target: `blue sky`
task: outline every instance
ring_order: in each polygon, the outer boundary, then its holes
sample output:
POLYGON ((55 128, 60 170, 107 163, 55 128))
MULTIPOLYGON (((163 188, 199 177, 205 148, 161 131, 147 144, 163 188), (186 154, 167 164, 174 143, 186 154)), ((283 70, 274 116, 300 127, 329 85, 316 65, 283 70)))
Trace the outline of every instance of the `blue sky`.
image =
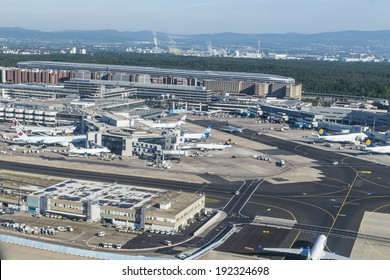
POLYGON ((45 31, 72 30, 88 30, 111 29, 122 31, 138 31, 145 30, 158 31, 179 34, 192 34, 225 32, 256 33, 285 33, 289 32, 308 33, 348 30, 390 30, 389 14, 390 8, 390 0, 135 0, 74 0, 58 1, 36 0, 2 0, 0 12, 0 27, 20 27, 45 31))

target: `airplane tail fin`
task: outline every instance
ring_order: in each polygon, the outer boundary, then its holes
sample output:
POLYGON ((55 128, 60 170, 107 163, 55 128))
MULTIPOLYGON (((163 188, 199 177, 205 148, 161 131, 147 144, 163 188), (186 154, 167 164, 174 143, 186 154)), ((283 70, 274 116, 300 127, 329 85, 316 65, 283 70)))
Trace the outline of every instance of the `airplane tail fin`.
POLYGON ((207 129, 205 130, 203 134, 204 136, 204 138, 208 138, 209 137, 211 133, 212 125, 209 125, 207 129))
POLYGON ((307 253, 308 251, 307 256, 307 260, 311 260, 311 255, 310 248, 307 248, 307 253))
POLYGON ((73 143, 69 143, 69 147, 70 149, 68 150, 72 151, 70 150, 75 150, 75 145, 74 147, 73 143))
POLYGON ((21 125, 19 121, 14 118, 12 120, 13 126, 18 127, 16 126, 20 127, 21 125))
POLYGON ((231 145, 231 139, 229 139, 223 144, 229 146, 231 145))
POLYGON ((15 126, 17 127, 15 128, 18 136, 18 138, 25 140, 29 139, 28 138, 28 136, 23 132, 19 126, 15 126))
POLYGON ((319 128, 318 132, 320 136, 328 136, 328 133, 324 130, 326 129, 320 128, 319 128))
POLYGON ((187 116, 185 114, 179 121, 177 124, 179 126, 183 125, 184 123, 185 125, 185 121, 187 116))
POLYGON ((369 147, 375 147, 375 145, 372 140, 373 139, 367 138, 365 141, 366 146, 369 147))

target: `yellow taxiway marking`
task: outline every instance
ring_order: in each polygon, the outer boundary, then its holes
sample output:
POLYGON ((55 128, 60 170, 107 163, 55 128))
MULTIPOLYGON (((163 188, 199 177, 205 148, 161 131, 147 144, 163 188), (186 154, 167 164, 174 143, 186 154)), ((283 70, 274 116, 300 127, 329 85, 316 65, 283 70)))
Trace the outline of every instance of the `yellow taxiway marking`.
POLYGON ((390 189, 390 186, 386 186, 375 182, 371 181, 359 176, 359 178, 363 180, 364 181, 369 183, 383 188, 390 189))
MULTIPOLYGON (((280 197, 268 197, 270 198, 282 200, 285 200, 294 202, 307 205, 318 209, 326 213, 333 219, 334 219, 334 216, 329 212, 323 208, 320 207, 316 205, 301 201, 297 200, 291 199, 280 197)), ((285 210, 285 209, 278 207, 272 206, 271 204, 272 207, 279 208, 285 210)), ((294 215, 294 220, 297 221, 295 218, 295 216, 294 215)), ((256 204, 261 204, 259 203, 254 203, 256 204)), ((291 213, 292 214, 290 211, 286 210, 287 211, 291 213)), ((266 197, 268 196, 263 196, 266 197)), ((255 202, 251 202, 253 203, 255 202)))
POLYGON ((345 197, 343 202, 340 207, 339 210, 333 220, 333 222, 327 234, 327 236, 329 236, 342 210, 346 203, 346 201, 348 198, 358 177, 358 173, 352 166, 351 168, 355 170, 356 174, 354 179, 352 183, 349 187, 349 189, 345 197))
MULTIPOLYGON (((301 233, 301 230, 299 230, 299 231, 295 238, 292 242, 289 248, 293 248, 292 247, 298 238, 301 233)), ((284 257, 281 259, 283 260, 286 258, 284 257)))
POLYGON ((268 204, 261 203, 255 202, 249 202, 247 203, 258 205, 262 205, 264 206, 276 208, 284 211, 288 213, 289 213, 296 223, 298 222, 296 218, 292 212, 284 208, 268 204))
POLYGON ((390 201, 390 196, 367 196, 365 197, 356 198, 352 200, 351 200, 344 204, 347 205, 354 202, 363 200, 374 199, 389 198, 390 201))

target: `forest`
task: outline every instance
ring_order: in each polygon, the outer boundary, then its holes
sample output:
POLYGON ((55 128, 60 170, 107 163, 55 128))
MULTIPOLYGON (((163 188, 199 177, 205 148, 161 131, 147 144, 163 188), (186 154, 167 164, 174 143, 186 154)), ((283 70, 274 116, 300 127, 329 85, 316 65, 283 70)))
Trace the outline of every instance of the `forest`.
POLYGON ((328 93, 383 98, 388 98, 390 94, 390 63, 351 63, 295 60, 280 60, 214 57, 189 57, 166 54, 111 53, 110 51, 87 55, 63 54, 39 55, 22 55, 0 54, 0 66, 13 67, 20 61, 40 60, 45 61, 77 62, 88 63, 142 66, 183 69, 200 70, 228 71, 262 73, 272 74, 286 76, 294 78, 297 83, 303 83, 303 92, 328 93))

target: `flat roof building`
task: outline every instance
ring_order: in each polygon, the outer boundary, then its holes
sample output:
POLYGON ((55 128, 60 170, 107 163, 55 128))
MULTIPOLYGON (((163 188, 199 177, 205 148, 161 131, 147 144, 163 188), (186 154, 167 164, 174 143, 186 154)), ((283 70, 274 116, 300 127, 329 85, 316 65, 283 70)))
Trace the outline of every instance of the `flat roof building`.
POLYGON ((95 100, 93 99, 112 98, 126 98, 132 96, 136 91, 135 89, 119 87, 118 85, 107 83, 104 81, 96 80, 70 79, 69 81, 65 81, 64 88, 68 90, 72 90, 76 91, 79 95, 81 99, 90 99, 95 100))
MULTIPOLYGON (((196 94, 199 89, 203 89, 209 91, 213 94, 218 93, 229 93, 234 94, 263 96, 270 95, 280 98, 297 99, 301 99, 302 87, 300 84, 296 84, 293 78, 276 75, 240 72, 212 71, 185 70, 179 69, 171 69, 148 67, 112 65, 79 63, 29 61, 27 62, 20 62, 17 64, 22 70, 38 68, 47 71, 54 69, 70 71, 70 77, 81 79, 103 80, 108 81, 121 83, 134 82, 134 87, 138 88, 138 96, 144 98, 154 98, 167 88, 162 87, 162 85, 171 86, 181 86, 191 92, 191 96, 187 91, 186 95, 181 95, 180 88, 169 88, 176 93, 165 92, 185 101, 190 101, 189 99, 204 97, 204 93, 200 96, 196 94), (147 85, 159 85, 159 86, 147 89, 147 85)), ((195 100, 195 102, 208 102, 208 100, 195 100)))
POLYGON ((46 99, 59 99, 63 98, 74 97, 79 93, 75 90, 71 90, 56 86, 29 85, 13 84, 0 84, 0 92, 2 97, 8 97, 22 99, 29 99, 33 98, 46 99))
POLYGON ((36 61, 26 61, 17 63, 17 67, 22 68, 27 68, 31 69, 35 68, 42 69, 65 70, 73 70, 104 71, 128 73, 141 74, 148 74, 152 76, 172 76, 196 78, 200 80, 207 79, 222 79, 231 80, 254 81, 285 84, 295 84, 295 80, 293 78, 277 75, 254 73, 237 72, 215 71, 202 71, 194 70, 172 69, 150 67, 132 66, 111 65, 105 64, 74 63, 64 62, 36 61))
POLYGON ((115 97, 112 93, 103 93, 106 91, 115 91, 127 94, 121 98, 132 96, 145 99, 161 99, 163 95, 183 101, 199 103, 199 102, 206 103, 211 101, 212 91, 200 86, 188 86, 174 85, 158 84, 134 82, 123 82, 117 81, 97 80, 69 79, 71 80, 65 82, 65 88, 76 90, 79 92, 81 98, 115 97))
POLYGON ((137 227, 144 229, 155 229, 176 232, 185 225, 198 214, 200 214, 205 204, 205 195, 201 194, 196 194, 135 186, 124 185, 113 183, 105 183, 88 181, 76 180, 71 179, 54 185, 43 190, 39 190, 27 196, 27 201, 31 203, 30 208, 35 208, 42 213, 47 213, 56 214, 68 217, 80 218, 92 222, 99 222, 104 221, 126 226, 137 227))

